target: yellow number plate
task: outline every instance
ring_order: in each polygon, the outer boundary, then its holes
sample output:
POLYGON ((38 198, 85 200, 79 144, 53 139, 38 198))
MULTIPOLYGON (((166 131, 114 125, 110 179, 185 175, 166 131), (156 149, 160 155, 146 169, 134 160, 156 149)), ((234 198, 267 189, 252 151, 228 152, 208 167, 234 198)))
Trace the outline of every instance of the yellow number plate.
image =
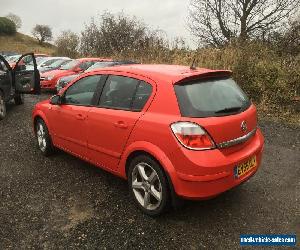
POLYGON ((239 178, 243 176, 253 169, 256 165, 256 156, 254 156, 247 161, 239 165, 234 168, 234 174, 235 178, 239 178))

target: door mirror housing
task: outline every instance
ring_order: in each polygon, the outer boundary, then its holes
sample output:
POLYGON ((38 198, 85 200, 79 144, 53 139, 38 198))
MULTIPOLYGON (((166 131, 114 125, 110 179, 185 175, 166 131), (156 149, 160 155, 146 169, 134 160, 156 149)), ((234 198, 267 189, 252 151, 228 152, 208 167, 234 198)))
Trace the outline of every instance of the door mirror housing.
POLYGON ((50 104, 54 105, 58 105, 62 104, 62 97, 59 95, 55 95, 51 97, 50 100, 50 104))

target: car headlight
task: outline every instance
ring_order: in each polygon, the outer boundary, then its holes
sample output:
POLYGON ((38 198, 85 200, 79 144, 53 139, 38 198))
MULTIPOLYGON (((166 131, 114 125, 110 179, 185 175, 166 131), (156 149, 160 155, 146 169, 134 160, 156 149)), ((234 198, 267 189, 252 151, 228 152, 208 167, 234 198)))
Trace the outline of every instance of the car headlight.
POLYGON ((46 80, 48 81, 53 79, 54 77, 54 75, 48 75, 50 76, 46 76, 45 79, 46 80))

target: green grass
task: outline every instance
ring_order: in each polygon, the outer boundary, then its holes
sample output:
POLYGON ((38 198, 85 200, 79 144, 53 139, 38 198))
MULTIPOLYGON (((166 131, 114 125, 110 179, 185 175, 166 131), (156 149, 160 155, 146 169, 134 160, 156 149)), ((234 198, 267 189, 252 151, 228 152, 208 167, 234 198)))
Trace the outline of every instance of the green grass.
POLYGON ((51 55, 55 52, 56 48, 54 45, 47 43, 42 44, 44 45, 40 45, 37 40, 27 35, 20 33, 16 33, 16 34, 11 36, 5 35, 1 35, 0 38, 0 52, 3 51, 9 51, 16 52, 22 54, 30 52, 39 53, 43 53, 51 55))

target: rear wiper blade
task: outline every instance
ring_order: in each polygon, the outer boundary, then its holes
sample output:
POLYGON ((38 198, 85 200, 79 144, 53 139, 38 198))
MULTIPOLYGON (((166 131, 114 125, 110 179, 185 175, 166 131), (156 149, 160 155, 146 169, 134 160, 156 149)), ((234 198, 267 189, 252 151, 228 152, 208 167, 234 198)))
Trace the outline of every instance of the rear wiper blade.
POLYGON ((236 112, 240 110, 241 110, 242 107, 228 107, 230 108, 225 108, 214 112, 217 114, 220 113, 227 113, 236 112))

